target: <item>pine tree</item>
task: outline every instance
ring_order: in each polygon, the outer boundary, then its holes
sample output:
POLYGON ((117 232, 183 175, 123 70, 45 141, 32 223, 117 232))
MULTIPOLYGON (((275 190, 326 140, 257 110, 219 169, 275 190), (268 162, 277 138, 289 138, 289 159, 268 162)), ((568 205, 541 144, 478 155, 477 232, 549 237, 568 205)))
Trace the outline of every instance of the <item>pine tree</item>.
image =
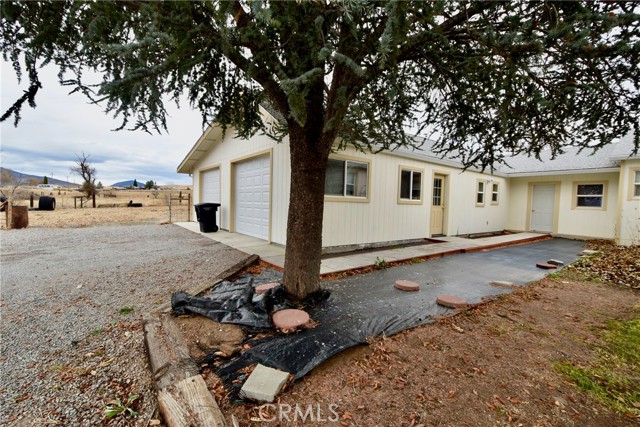
POLYGON ((567 144, 597 149, 632 130, 637 149, 640 139, 639 17, 633 2, 547 1, 543 2, 447 1, 234 1, 144 2, 1 2, 1 50, 20 76, 25 73, 30 84, 24 95, 1 117, 19 122, 22 104, 32 104, 39 89, 38 66, 51 61, 64 73, 61 83, 86 94, 122 119, 122 128, 163 131, 166 125, 165 99, 186 92, 193 107, 201 109, 204 124, 214 121, 224 129, 231 127, 242 138, 263 131, 280 141, 287 134, 291 149, 291 188, 286 247, 285 290, 300 298, 318 289, 322 229, 324 180, 329 153, 349 145, 374 151, 417 144, 404 129, 437 130, 437 150, 457 153, 465 164, 489 167, 502 161, 505 154, 527 153, 536 157, 545 147, 558 154, 567 144), (257 107, 266 100, 283 120, 270 126, 262 122, 257 107), (104 79, 97 92, 81 80, 86 69, 102 72, 104 79))
POLYGON ((46 185, 46 184, 50 183, 48 181, 48 177, 46 176, 43 177, 43 181, 42 183, 46 185))
POLYGON ((136 188, 138 187, 138 183, 136 179, 134 179, 133 183, 133 187, 137 187, 136 188))

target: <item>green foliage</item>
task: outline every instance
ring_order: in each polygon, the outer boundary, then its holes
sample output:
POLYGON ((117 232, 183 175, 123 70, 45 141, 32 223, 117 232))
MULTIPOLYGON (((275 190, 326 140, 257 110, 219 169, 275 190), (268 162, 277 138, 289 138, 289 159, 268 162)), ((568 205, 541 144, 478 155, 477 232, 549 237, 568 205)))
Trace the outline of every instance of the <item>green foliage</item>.
POLYGON ((108 420, 114 418, 118 416, 124 416, 129 415, 135 417, 138 415, 136 411, 133 410, 131 406, 134 402, 141 397, 138 395, 131 395, 124 404, 121 399, 117 398, 109 403, 104 410, 104 418, 108 420))
POLYGON ((48 177, 46 175, 45 177, 44 175, 42 184, 46 184, 45 185, 49 183, 48 181, 48 177))
POLYGON ((151 180, 150 180, 146 182, 144 188, 149 190, 152 189, 156 188, 156 184, 151 180))
POLYGON ((134 311, 134 308, 129 306, 125 306, 121 308, 118 311, 119 314, 126 315, 134 311))
POLYGON ((134 179, 133 183, 133 187, 138 187, 138 183, 136 179, 134 179))
POLYGON ((601 334, 604 344, 597 349, 598 359, 587 366, 582 366, 570 361, 562 361, 555 364, 556 369, 575 384, 580 389, 591 394, 605 404, 621 412, 635 416, 640 416, 640 409, 637 404, 640 400, 640 317, 629 321, 609 321, 601 334))
POLYGON ((377 269, 385 269, 389 267, 389 265, 387 261, 378 257, 376 257, 376 259, 374 263, 374 268, 377 269))
POLYGON ((61 83, 105 104, 106 110, 122 118, 122 127, 161 131, 166 127, 165 103, 186 92, 192 106, 202 112, 204 124, 214 120, 224 128, 232 125, 243 138, 262 131, 280 139, 293 126, 319 130, 325 145, 340 136, 341 148, 349 144, 372 150, 422 143, 406 134, 407 125, 422 131, 437 131, 439 150, 457 153, 467 165, 491 166, 509 152, 526 152, 536 156, 547 146, 556 154, 567 144, 597 148, 633 130, 637 147, 640 134, 639 16, 632 2, 376 2, 363 0, 343 2, 60 2, 2 2, 1 51, 21 78, 26 72, 30 88, 1 118, 19 120, 23 103, 33 104, 40 86, 37 67, 51 61, 59 66, 61 83), (258 106, 267 99, 281 120, 269 126, 260 121, 258 106), (81 78, 86 69, 98 71, 105 79, 95 88, 81 78))

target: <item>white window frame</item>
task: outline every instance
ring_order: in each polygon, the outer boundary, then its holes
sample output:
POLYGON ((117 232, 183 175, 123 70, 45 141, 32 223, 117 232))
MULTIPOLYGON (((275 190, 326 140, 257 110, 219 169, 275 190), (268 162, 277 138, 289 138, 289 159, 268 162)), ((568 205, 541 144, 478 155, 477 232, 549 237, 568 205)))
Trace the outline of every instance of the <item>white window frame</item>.
POLYGON ((475 205, 478 207, 483 207, 485 206, 486 198, 486 182, 483 180, 477 180, 476 186, 475 199, 475 205), (481 201, 479 201, 479 198, 481 198, 481 201))
POLYGON ((409 167, 403 166, 399 166, 398 197, 398 204, 422 204, 424 199, 424 176, 425 174, 423 169, 409 167), (402 180, 404 172, 410 172, 409 179, 409 194, 410 198, 406 198, 402 197, 402 180), (413 192, 414 174, 420 174, 420 191, 419 198, 413 198, 413 192))
POLYGON ((587 182, 574 182, 572 195, 573 201, 572 205, 573 209, 584 210, 606 210, 607 191, 608 183, 607 181, 589 181, 587 182), (580 186, 584 186, 587 185, 598 185, 602 186, 601 194, 587 195, 581 195, 578 193, 580 186), (580 206, 578 202, 579 198, 585 198, 587 197, 599 197, 601 200, 600 206, 580 206))
POLYGON ((499 192, 500 184, 496 182, 492 182, 491 185, 491 204, 494 205, 498 205, 499 203, 499 192))
POLYGON ((341 195, 324 193, 325 201, 338 201, 361 202, 368 202, 370 197, 371 169, 371 162, 365 159, 342 156, 329 156, 329 162, 330 160, 343 162, 343 187, 341 195), (349 164, 355 164, 353 163, 364 165, 366 168, 366 196, 347 195, 347 188, 349 184, 348 180, 349 180, 348 170, 349 164))
POLYGON ((635 169, 631 169, 630 172, 630 195, 629 200, 636 199, 640 199, 640 167, 635 169))

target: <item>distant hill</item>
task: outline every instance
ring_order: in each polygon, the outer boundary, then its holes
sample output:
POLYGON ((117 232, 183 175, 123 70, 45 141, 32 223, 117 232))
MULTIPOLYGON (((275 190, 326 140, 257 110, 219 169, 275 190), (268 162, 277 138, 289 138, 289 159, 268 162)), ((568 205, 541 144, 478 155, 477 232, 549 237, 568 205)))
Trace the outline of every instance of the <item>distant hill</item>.
MULTIPOLYGON (((0 167, 0 185, 8 185, 12 183, 21 180, 23 181, 24 185, 30 185, 29 181, 31 180, 35 182, 35 185, 43 183, 44 176, 39 176, 27 174, 15 171, 11 169, 0 167), (10 182, 4 182, 7 174, 12 177, 10 182)), ((48 184, 61 185, 65 186, 68 185, 75 185, 71 183, 63 180, 48 177, 48 184)))
MULTIPOLYGON (((123 181, 112 184, 111 187, 133 187, 134 183, 134 180, 126 180, 128 181, 123 181)), ((146 181, 136 179, 138 184, 139 189, 140 188, 144 188, 146 181)))

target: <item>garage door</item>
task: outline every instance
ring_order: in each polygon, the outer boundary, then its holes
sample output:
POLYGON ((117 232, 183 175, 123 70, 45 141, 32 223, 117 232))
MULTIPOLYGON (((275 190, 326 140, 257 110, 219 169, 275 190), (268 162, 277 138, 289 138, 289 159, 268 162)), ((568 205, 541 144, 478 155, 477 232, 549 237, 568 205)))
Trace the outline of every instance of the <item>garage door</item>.
POLYGON ((202 173, 201 178, 201 203, 220 203, 220 172, 219 167, 215 169, 209 170, 202 173))
MULTIPOLYGON (((201 179, 200 183, 201 187, 201 196, 200 203, 220 203, 221 198, 220 195, 220 169, 216 168, 201 173, 201 179)), ((217 210, 216 224, 220 227, 221 225, 221 208, 217 210)))
POLYGON ((269 155, 265 155, 235 164, 235 232, 267 240, 269 239, 270 182, 270 160, 269 155))

